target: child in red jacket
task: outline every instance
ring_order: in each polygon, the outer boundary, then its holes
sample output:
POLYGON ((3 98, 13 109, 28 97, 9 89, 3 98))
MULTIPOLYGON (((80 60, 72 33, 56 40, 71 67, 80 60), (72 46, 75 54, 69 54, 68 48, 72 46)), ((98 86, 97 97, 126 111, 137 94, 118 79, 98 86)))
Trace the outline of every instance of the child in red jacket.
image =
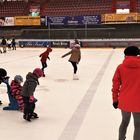
POLYGON ((125 58, 124 59, 122 63, 123 64, 118 65, 112 80, 113 81, 112 92, 113 106, 116 110, 118 107, 121 111, 122 117, 122 121, 119 130, 119 140, 124 140, 126 139, 126 135, 127 127, 130 121, 131 115, 132 113, 134 120, 134 140, 140 140, 140 92, 140 67, 140 51, 138 47, 134 46, 128 46, 124 51, 125 58))
MULTIPOLYGON (((49 54, 51 51, 52 53, 52 50, 50 46, 47 46, 47 47, 46 51, 39 55, 41 56, 38 57, 41 57, 40 62, 41 60, 42 68, 43 73, 44 71, 44 70, 47 66, 47 59, 49 59, 50 61, 49 54)), ((43 74, 43 77, 45 77, 45 74, 43 74)))

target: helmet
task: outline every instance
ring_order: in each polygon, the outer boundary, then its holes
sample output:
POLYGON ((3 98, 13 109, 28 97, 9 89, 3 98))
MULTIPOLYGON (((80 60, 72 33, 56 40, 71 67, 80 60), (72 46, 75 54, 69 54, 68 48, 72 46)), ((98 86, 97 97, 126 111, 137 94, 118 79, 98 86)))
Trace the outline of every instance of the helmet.
POLYGON ((1 68, 0 69, 0 77, 5 77, 7 75, 7 71, 5 69, 1 68))
POLYGON ((20 75, 16 75, 14 78, 15 81, 19 82, 23 82, 23 77, 20 75))
POLYGON ((35 74, 39 77, 42 77, 43 75, 43 71, 39 68, 35 68, 33 72, 35 74))

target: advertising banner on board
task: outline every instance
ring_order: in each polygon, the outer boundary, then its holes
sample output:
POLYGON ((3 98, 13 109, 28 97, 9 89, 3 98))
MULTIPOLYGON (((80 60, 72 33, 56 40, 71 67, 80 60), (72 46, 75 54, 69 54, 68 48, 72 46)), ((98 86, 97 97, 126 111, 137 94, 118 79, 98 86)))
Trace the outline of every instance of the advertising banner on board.
POLYGON ((14 17, 0 17, 0 26, 14 26, 14 17))
POLYGON ((88 16, 60 16, 48 17, 48 24, 53 25, 85 25, 85 24, 89 25, 100 24, 101 22, 101 16, 99 15, 92 15, 88 16))

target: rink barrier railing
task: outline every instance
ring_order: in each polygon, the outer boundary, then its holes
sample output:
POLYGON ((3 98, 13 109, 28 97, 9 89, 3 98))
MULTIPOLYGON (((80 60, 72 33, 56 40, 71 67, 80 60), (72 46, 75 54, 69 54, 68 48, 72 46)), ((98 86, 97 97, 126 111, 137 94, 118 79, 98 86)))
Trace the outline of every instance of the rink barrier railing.
MULTIPOLYGON (((93 47, 91 48, 96 47, 124 47, 132 45, 139 46, 140 46, 140 38, 132 38, 130 39, 79 39, 79 41, 81 45, 81 47, 87 48, 89 47, 93 47)), ((17 46, 24 47, 46 47, 47 45, 51 45, 53 47, 57 47, 64 48, 62 47, 66 48, 70 46, 69 44, 70 44, 71 39, 62 39, 50 40, 52 39, 48 40, 44 39, 45 40, 41 39, 43 40, 37 39, 17 39, 16 42, 17 42, 17 46)))

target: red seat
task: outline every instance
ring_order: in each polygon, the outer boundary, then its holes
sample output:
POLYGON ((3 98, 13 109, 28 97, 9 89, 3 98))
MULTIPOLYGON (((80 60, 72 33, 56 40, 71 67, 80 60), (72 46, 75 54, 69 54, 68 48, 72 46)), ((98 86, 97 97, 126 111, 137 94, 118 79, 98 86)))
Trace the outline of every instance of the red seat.
POLYGON ((73 0, 52 0, 54 1, 49 1, 48 0, 46 9, 45 6, 43 11, 46 11, 48 17, 50 15, 52 16, 52 13, 54 14, 53 16, 57 16, 60 15, 58 16, 65 15, 67 16, 72 15, 93 15, 93 13, 100 14, 104 13, 105 10, 107 14, 108 13, 111 13, 111 7, 112 5, 111 0, 75 0, 77 1, 73 0), (57 11, 55 12, 52 11, 57 11))

